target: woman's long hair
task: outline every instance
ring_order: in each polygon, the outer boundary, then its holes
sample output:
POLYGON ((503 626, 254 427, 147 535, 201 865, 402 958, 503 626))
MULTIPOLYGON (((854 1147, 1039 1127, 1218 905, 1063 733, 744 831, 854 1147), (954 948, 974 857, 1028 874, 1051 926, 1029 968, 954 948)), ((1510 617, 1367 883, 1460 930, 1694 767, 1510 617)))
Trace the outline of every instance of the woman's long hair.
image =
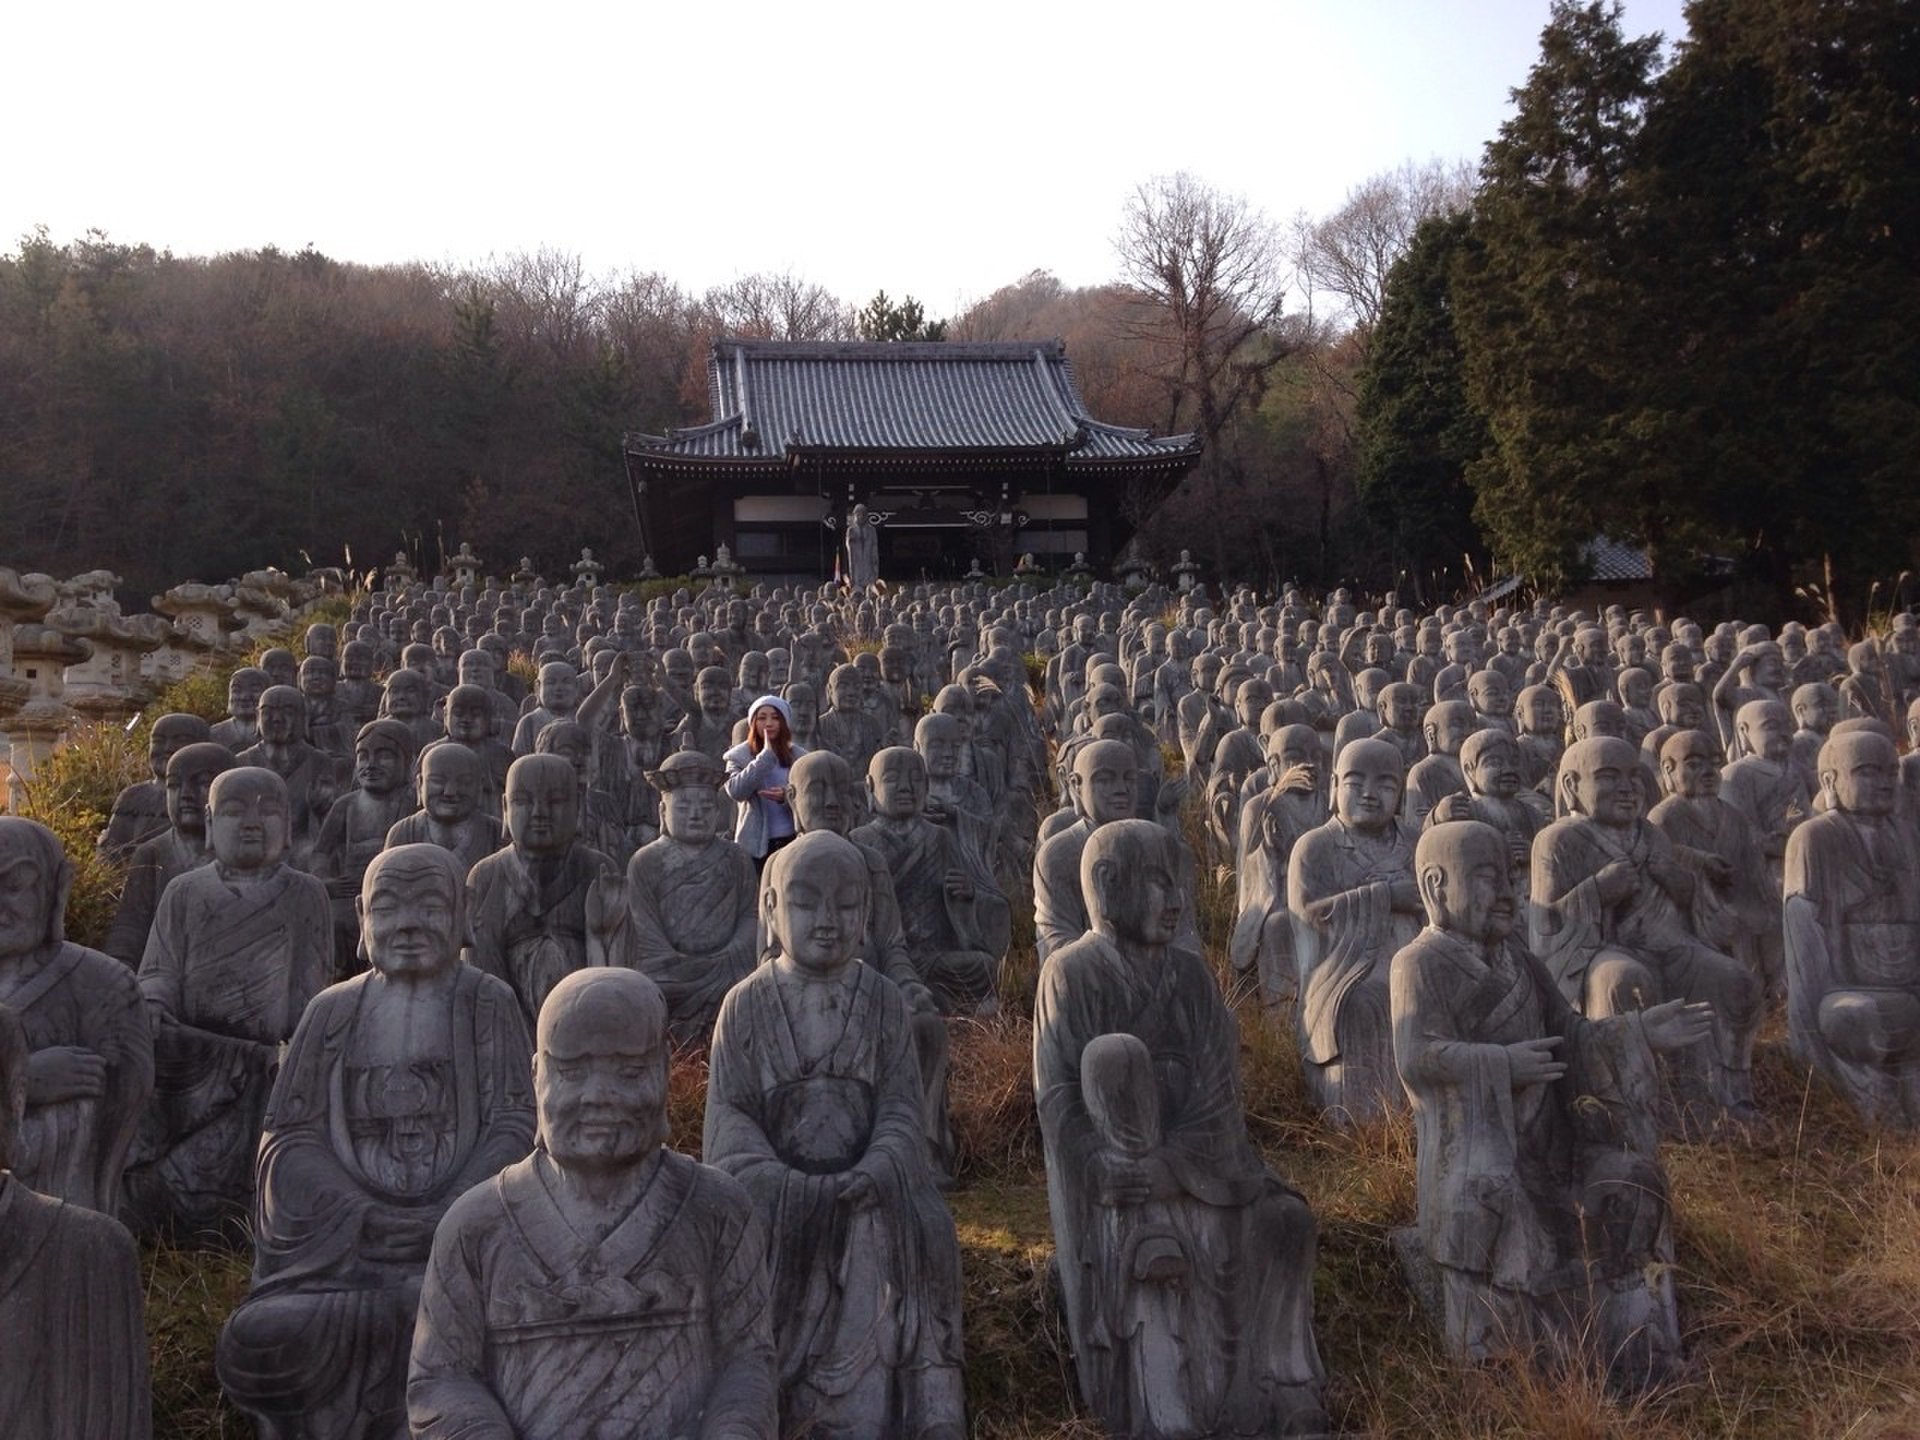
POLYGON ((762 704, 749 715, 748 745, 752 754, 757 756, 767 744, 756 722, 760 714, 771 712, 779 721, 779 729, 771 743, 781 765, 790 768, 793 760, 792 750, 793 738, 786 718, 775 706, 762 704))

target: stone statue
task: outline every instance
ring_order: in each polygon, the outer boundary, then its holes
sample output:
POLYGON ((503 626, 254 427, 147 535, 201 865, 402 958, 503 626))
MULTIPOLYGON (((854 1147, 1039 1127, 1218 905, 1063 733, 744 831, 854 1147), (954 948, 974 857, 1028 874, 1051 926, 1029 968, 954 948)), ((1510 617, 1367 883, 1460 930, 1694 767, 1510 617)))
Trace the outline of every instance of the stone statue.
POLYGON ((1174 944, 1184 906, 1172 837, 1152 821, 1121 819, 1102 826, 1087 840, 1081 867, 1092 931, 1050 956, 1040 973, 1035 1013, 1035 1079, 1061 1288, 1082 1396, 1109 1432, 1153 1440, 1224 1435, 1322 1436, 1328 1427, 1319 1403, 1323 1375, 1310 1319, 1316 1224, 1302 1197, 1272 1174, 1248 1140, 1237 1080, 1238 1031, 1202 955, 1174 944))
POLYGON ((1437 824, 1420 838, 1414 866, 1429 925, 1392 961, 1391 1000, 1395 1058, 1414 1110, 1418 1156, 1418 1224, 1396 1238, 1417 1293, 1437 1287, 1439 1319, 1450 1350, 1468 1362, 1510 1352, 1550 1364, 1566 1352, 1583 1353, 1620 1389, 1637 1390, 1662 1378, 1680 1356, 1666 1179, 1656 1151, 1660 1088, 1651 1050, 1678 1050, 1706 1039, 1711 1022, 1707 1006, 1668 1001, 1635 1014, 1588 1021, 1572 1011, 1543 966, 1513 935, 1517 917, 1506 838, 1490 826, 1467 821, 1437 824))
POLYGON ((338 792, 334 758, 307 742, 305 697, 293 686, 273 685, 262 693, 257 709, 258 743, 236 754, 237 764, 270 769, 280 776, 287 788, 289 812, 289 860, 296 868, 307 869, 319 829, 338 792))
POLYGON ((955 834, 923 815, 928 783, 925 765, 918 753, 905 747, 890 747, 875 754, 867 770, 867 782, 875 819, 853 831, 851 838, 885 860, 900 905, 904 932, 913 963, 946 1014, 993 1014, 997 1009, 997 977, 1001 956, 987 951, 974 907, 975 885, 955 834))
POLYGON ((1269 785, 1242 805, 1235 863, 1237 919, 1229 941, 1229 959, 1237 974, 1255 976, 1264 1005, 1289 1011, 1297 998, 1298 979, 1286 890, 1291 854, 1300 837, 1326 822, 1329 807, 1319 784, 1323 761, 1317 737, 1310 724, 1281 725, 1267 738, 1269 785))
POLYGON ((130 860, 120 900, 103 949, 132 968, 139 965, 160 897, 170 879, 212 859, 206 844, 205 807, 213 778, 234 765, 233 755, 223 746, 208 741, 184 747, 167 760, 165 791, 170 829, 137 845, 130 860))
POLYGON ((1751 1051, 1762 1010, 1760 980, 1747 966, 1707 945, 1694 933, 1690 918, 1696 880, 1662 831, 1641 819, 1640 754, 1622 738, 1596 737, 1570 745, 1562 761, 1557 797, 1567 813, 1540 832, 1533 848, 1530 947, 1553 974, 1566 999, 1590 1018, 1601 1019, 1673 998, 1709 1003, 1715 1012, 1712 1044, 1665 1060, 1675 1104, 1669 1119, 1688 1128, 1711 1128, 1724 1114, 1744 1123, 1758 1117, 1751 1096, 1751 1051))
POLYGON ((334 957, 332 978, 344 978, 358 967, 359 926, 355 904, 366 867, 383 848, 394 824, 413 811, 414 798, 408 783, 416 752, 412 732, 400 721, 379 718, 362 726, 355 737, 354 787, 339 797, 329 810, 313 847, 313 872, 325 882, 333 915, 334 957))
POLYGON ((265 671, 253 666, 242 666, 234 671, 228 681, 228 718, 213 724, 210 728, 210 739, 225 746, 236 754, 259 742, 258 721, 258 702, 271 683, 265 671))
MULTIPOLYGON (((923 1124, 935 1170, 944 1177, 951 1174, 953 1147, 949 1110, 949 1039, 937 999, 921 978, 906 941, 899 904, 885 859, 876 850, 857 846, 868 873, 868 927, 860 958, 895 983, 908 1005, 923 1094, 923 1124)), ((814 751, 796 759, 789 781, 790 802, 799 834, 823 831, 848 838, 857 818, 866 814, 866 800, 845 761, 828 751, 814 751)), ((766 954, 772 945, 771 936, 761 934, 761 949, 766 954)))
POLYGON ((1696 935, 1715 949, 1736 958, 1764 980, 1771 998, 1784 993, 1781 963, 1781 896, 1749 820, 1720 797, 1719 746, 1705 730, 1678 731, 1664 742, 1660 755, 1665 796, 1647 817, 1673 843, 1678 861, 1697 873, 1689 917, 1696 935))
POLYGON ((127 861, 140 843, 166 833, 170 827, 166 801, 165 770, 172 755, 189 744, 208 742, 211 728, 200 716, 176 713, 163 715, 155 719, 150 732, 147 758, 151 779, 130 784, 116 797, 107 824, 98 839, 97 848, 104 857, 116 863, 127 861))
POLYGON ((16 1181, 33 1191, 110 1215, 118 1209, 122 1172, 135 1131, 154 1086, 153 1044, 140 988, 125 965, 108 956, 65 940, 64 912, 75 874, 56 837, 42 825, 21 818, 0 817, 0 1002, 16 1019, 31 1054, 25 1063, 25 1116, 16 1116, 10 1160, 16 1181))
POLYGON ((1898 816, 1900 781, 1897 752, 1884 735, 1857 730, 1833 735, 1819 753, 1819 778, 1826 809, 1793 831, 1787 842, 1784 908, 1789 1037, 1795 1056, 1833 1081, 1867 1120, 1903 1129, 1920 1128, 1920 843, 1898 816))
POLYGON ((1287 885, 1300 993, 1296 1021, 1309 1093, 1334 1122, 1347 1124, 1373 1117, 1404 1102, 1392 1064, 1387 986, 1392 955, 1417 932, 1420 903, 1412 872, 1414 835, 1396 819, 1405 774, 1400 749, 1383 738, 1352 741, 1340 752, 1334 771, 1333 817, 1294 844, 1287 885))
POLYGON ((0 1337, 5 1337, 5 1362, 0 1364, 0 1409, 8 1436, 27 1440, 149 1440, 151 1404, 140 1257, 129 1233, 108 1214, 35 1191, 27 1182, 21 1162, 20 1131, 31 1086, 31 1043, 18 1020, 0 1005, 0 1238, 0 1337))
POLYGON ((188 1243, 231 1240, 252 1208, 254 1154, 278 1056, 310 998, 325 985, 330 966, 330 918, 325 885, 286 864, 288 820, 284 782, 270 770, 243 766, 218 775, 210 790, 208 829, 215 863, 190 870, 167 885, 138 973, 152 1019, 158 1084, 140 1130, 126 1178, 127 1212, 137 1231, 160 1233, 188 1243))
POLYGON ((1100 826, 1120 819, 1135 818, 1138 794, 1136 753, 1131 745, 1119 740, 1091 740, 1075 753, 1065 788, 1076 818, 1043 841, 1034 855, 1033 879, 1036 952, 1041 960, 1085 934, 1089 926, 1083 890, 1079 883, 1079 864, 1087 838, 1100 826))
POLYGON ((847 525, 845 543, 848 560, 848 581, 855 592, 865 592, 879 580, 879 562, 877 530, 864 504, 855 504, 847 525))
POLYGON ((858 847, 833 834, 805 834, 770 858, 763 875, 761 914, 777 953, 727 994, 714 1032, 702 1155, 745 1187, 768 1234, 774 1331, 779 1360, 782 1427, 789 1432, 965 1440, 959 1256, 952 1219, 939 1193, 922 1131, 922 1091, 907 1005, 896 985, 860 960, 868 930, 868 862, 858 847))
POLYGON ((458 858, 463 879, 471 867, 500 849, 506 838, 501 819, 480 809, 483 774, 481 760, 466 746, 450 739, 430 746, 421 758, 418 796, 421 809, 395 822, 388 832, 385 849, 419 843, 438 845, 458 858))
POLYGON ((755 962, 754 863, 747 853, 721 832, 724 772, 718 762, 698 750, 680 750, 646 777, 660 793, 663 835, 637 849, 627 867, 627 894, 633 922, 633 963, 650 976, 666 1000, 676 1046, 705 1045, 726 993, 752 970, 755 962))
POLYGON ((518 998, 530 1030, 549 991, 567 974, 590 965, 618 963, 626 957, 618 945, 625 926, 625 902, 617 870, 606 856, 578 841, 579 785, 573 765, 560 755, 528 755, 516 760, 508 774, 506 797, 508 845, 475 864, 468 874, 468 917, 472 932, 471 963, 507 982, 518 998))
POLYGON ((297 1027, 268 1104, 259 1156, 253 1289, 227 1322, 215 1352, 215 1368, 228 1395, 277 1440, 386 1440, 404 1428, 406 1369, 420 1284, 436 1225, 455 1198, 532 1150, 533 1136, 529 1038, 515 997, 502 982, 460 962, 465 926, 465 866, 447 849, 417 843, 387 850, 368 867, 359 901, 371 970, 320 992, 297 1027))
POLYGON ((412 1440, 461 1440, 487 1434, 526 1440, 573 1440, 587 1436, 697 1437, 701 1440, 773 1440, 778 1433, 767 1244, 750 1199, 734 1179, 665 1148, 670 1050, 666 1004, 646 976, 613 967, 577 972, 556 985, 541 1013, 533 1068, 539 1131, 534 1153, 456 1200, 435 1235, 420 1302, 407 1395, 412 1440))

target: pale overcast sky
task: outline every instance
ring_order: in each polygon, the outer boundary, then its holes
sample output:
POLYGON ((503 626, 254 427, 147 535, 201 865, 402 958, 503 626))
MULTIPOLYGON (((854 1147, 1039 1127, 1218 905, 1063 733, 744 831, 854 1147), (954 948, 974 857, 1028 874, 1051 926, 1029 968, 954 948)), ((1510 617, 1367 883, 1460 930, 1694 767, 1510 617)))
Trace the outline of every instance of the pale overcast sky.
MULTIPOLYGON (((0 161, 0 249, 42 223, 61 241, 92 227, 184 254, 310 244, 340 260, 468 262, 543 245, 579 254, 593 271, 656 270, 695 290, 753 271, 789 269, 858 303, 881 287, 946 314, 1037 267, 1078 286, 1114 276, 1113 236, 1125 197, 1143 179, 1182 168, 1283 218, 1332 210, 1355 183, 1410 159, 1478 157, 1534 59, 1549 0, 984 0, 942 5, 829 1, 633 4, 231 3, 13 5, 0 110, 12 139, 0 161)), ((1680 0, 1626 0, 1627 31, 1684 34, 1680 0)))

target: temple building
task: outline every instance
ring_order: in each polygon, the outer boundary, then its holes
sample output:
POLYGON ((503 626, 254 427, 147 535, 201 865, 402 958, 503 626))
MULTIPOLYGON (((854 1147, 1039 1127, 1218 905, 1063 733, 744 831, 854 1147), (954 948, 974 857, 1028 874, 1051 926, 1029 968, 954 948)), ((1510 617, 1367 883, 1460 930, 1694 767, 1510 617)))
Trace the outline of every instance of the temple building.
POLYGON ((1099 573, 1200 457, 1200 441, 1192 434, 1168 436, 1104 423, 1088 415, 1062 342, 956 343, 777 342, 721 339, 714 344, 709 374, 713 419, 704 425, 625 437, 626 464, 643 545, 663 573, 684 572, 722 543, 753 577, 807 580, 832 575, 851 508, 862 503, 878 523, 881 575, 899 582, 962 575, 976 560, 986 572, 1006 576, 1023 553, 1057 572, 1081 552, 1099 573))

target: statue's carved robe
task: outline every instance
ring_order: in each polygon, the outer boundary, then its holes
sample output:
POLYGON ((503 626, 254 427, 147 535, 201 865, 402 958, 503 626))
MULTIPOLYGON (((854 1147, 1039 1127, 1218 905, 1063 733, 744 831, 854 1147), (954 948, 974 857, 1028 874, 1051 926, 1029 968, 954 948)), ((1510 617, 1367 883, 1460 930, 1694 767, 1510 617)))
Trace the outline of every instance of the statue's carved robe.
POLYGON ((959 1255, 952 1219, 938 1192, 923 1133, 922 1088, 907 1006, 893 982, 857 961, 843 1030, 830 1051, 803 1064, 773 966, 759 968, 727 995, 715 1030, 702 1154, 744 1186, 766 1227, 784 1418, 789 1427, 815 1420, 842 1427, 844 1433, 909 1436, 936 1422, 964 1426, 959 1255), (840 1177, 855 1170, 871 1179, 878 1198, 874 1206, 851 1212, 837 1204, 840 1177))
POLYGON ((867 715, 859 710, 830 709, 820 714, 816 726, 817 742, 846 761, 856 778, 865 775, 873 755, 882 747, 878 729, 867 715))
POLYGON ((1420 928, 1414 915, 1393 909, 1390 888, 1395 879, 1411 879, 1414 839, 1397 821, 1380 840, 1359 835, 1336 816, 1298 840, 1289 863, 1288 889, 1299 990, 1296 1026, 1309 1090, 1318 1105, 1336 1119, 1351 1122, 1403 1104, 1404 1097, 1392 1064, 1388 1000, 1391 958, 1420 928), (1331 900, 1331 913, 1322 921, 1309 916, 1308 906, 1331 900))
POLYGON ((467 819, 448 827, 441 827, 423 810, 402 818, 390 828, 386 842, 387 850, 414 843, 435 844, 455 855, 466 871, 507 844, 505 828, 497 817, 478 810, 467 819))
POLYGON ((1773 762, 1751 754, 1731 762, 1724 771, 1720 798, 1741 814, 1754 827, 1760 850, 1769 859, 1777 884, 1790 830, 1813 812, 1813 798, 1806 774, 1789 762, 1773 762))
POLYGON ((70 1045, 95 1052, 106 1062, 103 1094, 27 1106, 11 1167, 15 1177, 35 1191, 110 1215, 118 1211, 121 1177, 131 1143, 154 1086, 154 1048, 146 1006, 132 972, 112 957, 63 941, 6 963, 0 974, 0 1004, 13 1011, 22 1026, 30 1051, 70 1045))
POLYGON ((971 1013, 994 1006, 1000 956, 988 950, 971 900, 956 900, 947 892, 947 874, 957 871, 972 878, 956 838, 942 827, 917 816, 902 827, 878 821, 856 828, 849 838, 883 858, 892 879, 909 952, 922 979, 947 1014, 971 1013))
POLYGON ((636 852, 628 868, 627 888, 632 917, 634 965, 655 981, 666 1000, 676 1046, 705 1044, 726 992, 753 969, 757 959, 757 889, 754 863, 736 843, 721 836, 698 848, 664 835, 636 852))
POLYGON ((213 851, 169 828, 137 845, 130 860, 120 900, 104 946, 105 952, 133 968, 140 964, 160 898, 169 882, 177 876, 212 861, 213 851))
POLYGON ((139 984, 157 1023, 154 1046, 157 1076, 154 1098, 141 1125, 127 1175, 128 1212, 137 1226, 193 1237, 228 1226, 250 1212, 261 1122, 280 1046, 292 1033, 308 1001, 325 983, 329 965, 329 913, 325 889, 317 879, 282 864, 268 876, 237 882, 218 864, 190 871, 168 885, 139 970, 139 984))
POLYGON ((147 1440, 151 1436, 148 1343, 143 1324, 143 1293, 138 1251, 128 1231, 109 1216, 33 1192, 15 1176, 0 1171, 0 1333, 7 1341, 0 1367, 0 1426, 11 1440, 147 1440))
POLYGON ((578 1440, 582 1437, 696 1437, 700 1440, 773 1440, 777 1433, 775 1372, 764 1235, 747 1194, 727 1175, 667 1150, 644 1161, 652 1171, 632 1210, 598 1243, 576 1233, 553 1196, 543 1149, 456 1200, 436 1234, 419 1307, 407 1396, 412 1440, 465 1440, 486 1435, 528 1440, 578 1440))
POLYGON ((1247 1138, 1237 1079, 1238 1032, 1199 953, 1176 949, 1144 971, 1099 934, 1089 934, 1047 959, 1039 978, 1035 1012, 1035 1078, 1061 1287, 1082 1395, 1112 1432, 1142 1436, 1195 1437, 1230 1433, 1277 1434, 1286 1415, 1315 1408, 1323 1374, 1310 1322, 1316 1225, 1304 1200, 1268 1169, 1247 1138), (1160 1135, 1157 1150, 1180 1188, 1176 1197, 1139 1206, 1102 1206, 1093 1191, 1093 1162, 1103 1146, 1082 1088, 1082 1053, 1095 1038, 1118 1033, 1138 1037, 1151 1057, 1160 1135), (1185 1282, 1166 1288, 1141 1272, 1149 1256, 1170 1254, 1186 1266, 1185 1282), (1154 1423, 1171 1415, 1185 1424, 1154 1423))
POLYGON ((461 964, 452 976, 442 1045, 423 1040, 421 1052, 374 1064, 357 1051, 355 1029, 379 979, 363 973, 316 996, 295 1034, 268 1105, 259 1157, 253 1286, 222 1334, 216 1356, 221 1382, 238 1404, 283 1426, 304 1417, 308 1432, 341 1440, 387 1440, 404 1427, 406 1371, 425 1254, 408 1259, 377 1247, 383 1222, 438 1218, 463 1193, 532 1151, 534 1134, 530 1043, 517 1000, 502 981, 461 964))
POLYGON ((1788 841, 1784 906, 1789 1038, 1795 1056, 1831 1077, 1868 1119, 1920 1129, 1920 846, 1894 816, 1873 827, 1843 812, 1829 810, 1796 829, 1788 841))
POLYGON ((468 957, 477 967, 506 981, 518 997, 529 1032, 535 1028, 540 1007, 553 987, 568 974, 592 964, 614 963, 618 958, 602 952, 600 938, 621 929, 624 917, 611 913, 624 903, 618 873, 603 854, 577 842, 558 860, 531 862, 509 845, 475 864, 468 874, 468 912, 474 940, 468 957))
POLYGON ((1489 951, 1428 927, 1396 955, 1391 969, 1394 1055, 1414 1109, 1417 1139, 1418 1235, 1424 1257, 1440 1268, 1447 1344, 1459 1355, 1474 1360, 1556 1343, 1581 1347, 1638 1382, 1662 1371, 1679 1353, 1679 1339, 1670 1268, 1673 1257, 1665 1177, 1658 1160, 1654 1120, 1661 1100, 1658 1073, 1636 1016, 1589 1021, 1572 1011, 1545 969, 1513 939, 1489 951), (1563 1039, 1555 1057, 1569 1066, 1561 1080, 1514 1089, 1507 1045, 1551 1035, 1563 1039))
POLYGON ((1402 799, 1401 817, 1408 825, 1417 830, 1425 827, 1429 816, 1440 801, 1452 795, 1467 793, 1467 784, 1457 755, 1430 754, 1413 765, 1409 771, 1402 799))

